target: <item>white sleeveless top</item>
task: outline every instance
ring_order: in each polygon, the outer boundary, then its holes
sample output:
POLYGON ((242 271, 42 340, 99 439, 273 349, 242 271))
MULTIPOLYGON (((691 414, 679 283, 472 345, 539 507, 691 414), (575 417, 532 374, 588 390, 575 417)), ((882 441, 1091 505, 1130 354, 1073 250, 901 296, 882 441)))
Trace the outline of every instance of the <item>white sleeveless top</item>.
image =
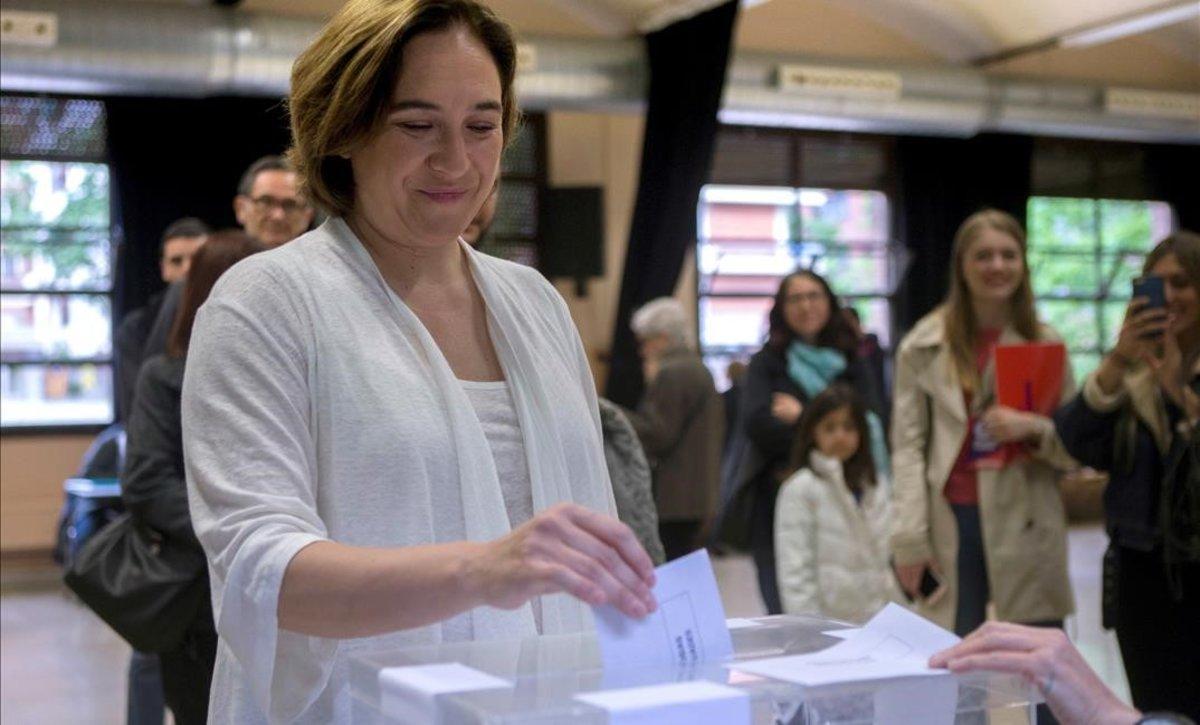
MULTIPOLYGON (((504 381, 488 382, 460 380, 459 381, 472 405, 491 449, 510 526, 514 529, 531 519, 534 513, 531 481, 525 447, 516 410, 508 383, 504 381)), ((542 633, 542 615, 540 597, 531 601, 537 630, 542 633)))

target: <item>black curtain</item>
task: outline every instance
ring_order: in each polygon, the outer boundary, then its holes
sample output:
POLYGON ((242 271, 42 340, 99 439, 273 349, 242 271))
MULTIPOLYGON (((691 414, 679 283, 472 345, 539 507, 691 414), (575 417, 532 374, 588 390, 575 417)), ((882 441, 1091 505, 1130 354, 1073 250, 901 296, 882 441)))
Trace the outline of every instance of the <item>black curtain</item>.
POLYGON ((1030 194, 1033 137, 999 134, 982 134, 969 139, 903 136, 896 139, 896 158, 899 204, 897 216, 898 233, 911 255, 908 270, 898 292, 893 309, 897 331, 903 333, 942 301, 948 285, 953 237, 958 227, 967 216, 985 207, 997 208, 1014 215, 1024 226, 1027 200, 1030 194))
POLYGON ((1153 200, 1169 201, 1175 212, 1179 226, 1190 231, 1200 233, 1200 145, 1153 145, 1147 147, 1146 154, 1147 175, 1153 200))
POLYGON ((635 405, 642 391, 641 369, 635 338, 628 326, 633 310, 652 299, 673 294, 688 249, 696 245, 696 213, 699 191, 707 179, 718 124, 717 116, 739 3, 735 0, 645 36, 651 73, 637 198, 632 221, 615 324, 606 397, 624 405, 635 405))
POLYGON ((118 317, 143 305, 148 297, 162 287, 158 267, 158 247, 162 232, 169 223, 183 216, 197 216, 216 228, 235 226, 232 202, 240 176, 248 165, 263 155, 283 153, 290 138, 285 110, 281 99, 230 97, 198 99, 118 97, 106 99, 109 159, 117 214, 114 218, 120 240, 115 287, 115 311, 118 317))

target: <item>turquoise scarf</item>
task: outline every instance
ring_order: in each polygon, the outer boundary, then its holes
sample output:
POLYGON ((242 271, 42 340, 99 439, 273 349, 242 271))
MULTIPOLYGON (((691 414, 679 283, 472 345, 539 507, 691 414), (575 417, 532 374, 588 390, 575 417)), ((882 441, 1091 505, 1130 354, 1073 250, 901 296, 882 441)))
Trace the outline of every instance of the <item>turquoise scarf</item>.
MULTIPOLYGON (((845 356, 835 349, 810 345, 796 339, 787 347, 786 356, 789 377, 802 389, 809 400, 824 391, 847 367, 845 356)), ((868 409, 866 417, 870 435, 869 443, 877 472, 881 480, 887 480, 890 472, 890 457, 881 420, 876 413, 868 409)))

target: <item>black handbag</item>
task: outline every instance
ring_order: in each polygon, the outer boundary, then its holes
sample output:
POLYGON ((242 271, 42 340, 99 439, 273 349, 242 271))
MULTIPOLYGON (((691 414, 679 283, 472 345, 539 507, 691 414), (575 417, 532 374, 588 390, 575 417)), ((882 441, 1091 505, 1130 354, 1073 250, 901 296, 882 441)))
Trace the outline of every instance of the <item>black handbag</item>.
POLYGON ((81 600, 135 649, 144 652, 161 652, 174 650, 182 645, 186 633, 208 596, 205 558, 202 551, 193 545, 166 538, 134 521, 130 514, 126 513, 95 534, 80 551, 78 556, 64 574, 64 582, 81 600))
POLYGON ((715 527, 714 538, 717 543, 735 551, 745 552, 750 551, 754 524, 754 512, 759 494, 757 482, 748 481, 739 486, 727 502, 719 514, 715 527))

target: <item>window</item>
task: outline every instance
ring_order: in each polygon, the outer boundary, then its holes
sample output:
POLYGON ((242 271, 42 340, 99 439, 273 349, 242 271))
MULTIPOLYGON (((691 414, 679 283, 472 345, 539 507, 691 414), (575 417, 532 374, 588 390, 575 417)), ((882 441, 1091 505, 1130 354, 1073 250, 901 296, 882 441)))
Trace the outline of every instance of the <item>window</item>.
POLYGON ((1077 381, 1097 367, 1102 356, 1114 342, 1130 298, 1131 281, 1139 275, 1144 257, 1153 245, 1172 231, 1172 213, 1169 205, 1164 202, 1034 196, 1028 202, 1029 261, 1033 288, 1040 317, 1058 331, 1068 343, 1077 381))
POLYGON ((105 121, 103 104, 90 100, 0 96, 0 118, 4 130, 0 162, 0 426, 17 427, 108 424, 113 420, 112 334, 113 247, 111 235, 109 173, 105 158, 105 121))
POLYGON ((545 116, 531 114, 524 117, 523 124, 513 141, 505 151, 501 164, 501 179, 496 211, 491 228, 478 242, 478 249, 488 254, 537 268, 538 216, 541 190, 545 185, 544 145, 545 141, 545 116))
POLYGON ((767 319, 780 279, 798 268, 811 268, 825 276, 836 294, 859 312, 864 329, 879 334, 881 346, 889 348, 891 323, 889 299, 894 278, 893 250, 889 242, 889 203, 881 191, 747 186, 708 185, 702 189, 698 225, 699 232, 698 263, 700 344, 704 359, 721 387, 727 387, 726 370, 730 361, 746 359, 762 346, 767 330, 767 319))
POLYGON ((798 268, 812 268, 827 278, 835 293, 859 312, 865 331, 877 334, 885 350, 891 343, 890 299, 903 268, 900 245, 892 243, 888 190, 892 188, 891 139, 871 135, 725 126, 718 133, 708 185, 702 191, 698 209, 698 309, 700 349, 721 390, 728 386, 726 371, 730 361, 745 360, 763 345, 767 329, 767 316, 780 279, 798 268))

